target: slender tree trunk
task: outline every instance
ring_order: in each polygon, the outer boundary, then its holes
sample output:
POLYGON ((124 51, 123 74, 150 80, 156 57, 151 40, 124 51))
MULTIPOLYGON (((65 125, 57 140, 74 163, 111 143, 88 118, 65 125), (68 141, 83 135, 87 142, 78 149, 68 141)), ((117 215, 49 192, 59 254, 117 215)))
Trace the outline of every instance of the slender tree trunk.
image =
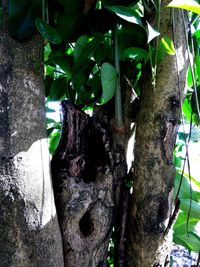
POLYGON ((5 22, 3 27, 0 31, 0 266, 7 267, 31 267, 35 266, 39 267, 46 266, 52 267, 59 266, 63 266, 62 244, 61 237, 56 214, 49 170, 49 158, 46 134, 44 102, 43 72, 34 73, 34 63, 38 57, 40 48, 42 47, 42 39, 37 36, 32 40, 24 42, 19 42, 9 37, 7 29, 7 23, 5 22))
POLYGON ((176 55, 172 56, 167 56, 158 67, 156 83, 155 89, 152 85, 152 78, 148 70, 143 77, 143 85, 140 110, 137 122, 133 183, 133 191, 131 205, 131 212, 128 226, 128 246, 127 267, 169 266, 169 254, 172 235, 170 231, 166 234, 164 234, 166 228, 171 214, 173 190, 175 171, 173 164, 173 150, 176 138, 177 128, 180 122, 180 113, 181 103, 183 99, 185 84, 185 77, 187 66, 187 55, 184 26, 184 19, 180 10, 174 10, 175 23, 172 29, 170 14, 171 10, 163 7, 170 1, 162 1, 161 23, 160 28, 162 36, 166 35, 173 39, 173 29, 174 31, 174 39, 176 51, 176 55))

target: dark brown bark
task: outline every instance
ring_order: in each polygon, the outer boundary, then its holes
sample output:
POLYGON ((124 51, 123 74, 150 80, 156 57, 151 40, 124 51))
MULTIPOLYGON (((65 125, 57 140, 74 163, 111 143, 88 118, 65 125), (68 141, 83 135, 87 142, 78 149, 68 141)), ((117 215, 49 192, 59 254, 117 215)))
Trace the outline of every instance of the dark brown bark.
MULTIPOLYGON (((174 36, 176 52, 176 56, 167 56, 158 67, 156 84, 155 89, 152 85, 152 79, 149 68, 143 77, 143 87, 141 97, 141 102, 139 114, 137 122, 133 182, 133 191, 131 205, 131 211, 128 230, 128 249, 127 266, 133 267, 168 266, 169 262, 168 254, 169 254, 172 235, 171 231, 164 235, 171 213, 172 205, 173 188, 175 173, 173 162, 173 150, 175 142, 177 129, 180 122, 180 109, 184 93, 185 81, 185 77, 187 66, 187 55, 184 26, 184 22, 182 18, 180 10, 175 10, 174 36)), ((162 1, 161 23, 160 28, 162 35, 166 35, 173 39, 173 31, 170 18, 170 9, 164 7, 169 1, 162 1)))
POLYGON ((99 123, 65 100, 62 105, 63 109, 63 123, 61 140, 52 160, 52 172, 56 204, 59 215, 59 220, 62 232, 64 248, 65 266, 75 267, 90 267, 105 266, 109 239, 111 235, 112 231, 114 216, 114 210, 118 201, 119 193, 119 181, 126 176, 126 167, 125 158, 120 148, 114 150, 106 131, 99 123))
POLYGON ((43 72, 34 75, 34 61, 37 61, 39 50, 43 44, 41 38, 37 36, 31 40, 24 42, 19 42, 11 38, 7 30, 7 23, 5 22, 4 27, 0 29, 0 266, 7 267, 21 267, 46 266, 50 267, 63 266, 62 243, 55 208, 49 171, 49 157, 46 136, 44 101, 43 72))
POLYGON ((123 196, 120 200, 120 206, 119 208, 117 221, 115 223, 115 236, 117 243, 116 241, 115 248, 115 253, 114 258, 115 256, 114 262, 115 262, 114 266, 117 267, 122 267, 126 266, 126 253, 127 225, 129 219, 128 216, 129 206, 130 194, 130 190, 128 187, 124 187, 123 190, 123 196))

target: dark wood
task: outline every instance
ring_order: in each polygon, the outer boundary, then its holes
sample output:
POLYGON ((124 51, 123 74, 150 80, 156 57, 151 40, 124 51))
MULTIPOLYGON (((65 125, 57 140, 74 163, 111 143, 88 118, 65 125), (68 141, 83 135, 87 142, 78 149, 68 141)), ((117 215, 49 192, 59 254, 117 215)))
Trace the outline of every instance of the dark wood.
POLYGON ((114 150, 111 146, 111 143, 106 130, 100 124, 68 101, 62 102, 63 118, 63 124, 61 137, 59 145, 53 157, 51 164, 55 198, 63 238, 65 266, 74 267, 90 267, 105 266, 108 244, 112 231, 113 226, 114 212, 118 191, 119 180, 125 178, 126 174, 126 168, 120 166, 125 166, 125 159, 119 148, 114 150))

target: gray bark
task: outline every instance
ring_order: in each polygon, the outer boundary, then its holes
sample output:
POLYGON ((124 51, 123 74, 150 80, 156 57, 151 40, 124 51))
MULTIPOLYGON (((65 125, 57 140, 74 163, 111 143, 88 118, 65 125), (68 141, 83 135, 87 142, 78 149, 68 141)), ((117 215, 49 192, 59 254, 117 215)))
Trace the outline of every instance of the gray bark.
POLYGON ((63 266, 62 244, 61 237, 56 214, 49 168, 49 158, 46 134, 44 102, 43 73, 41 70, 36 75, 34 72, 35 62, 38 57, 39 51, 42 46, 42 42, 41 38, 37 36, 32 40, 21 42, 16 41, 9 36, 7 29, 7 22, 0 31, 0 266, 9 267, 38 267, 47 266, 52 267, 59 266, 63 266))
MULTIPOLYGON (((152 85, 152 79, 148 69, 143 78, 143 88, 141 98, 141 104, 137 122, 135 149, 135 155, 133 179, 133 191, 131 205, 130 223, 128 229, 128 247, 127 266, 132 267, 169 266, 169 254, 172 236, 171 230, 166 234, 164 233, 170 218, 172 206, 173 187, 175 175, 175 170, 173 164, 173 150, 175 142, 177 129, 180 122, 180 111, 184 93, 185 85, 185 77, 187 66, 187 54, 184 27, 184 21, 179 10, 175 10, 174 36, 175 40, 176 56, 167 56, 158 67, 156 84, 155 89, 152 85)), ((172 32, 173 32, 170 18, 170 9, 164 7, 169 1, 164 0, 162 4, 161 20, 160 31, 162 35, 167 35, 173 39, 172 32)))
POLYGON ((74 267, 101 267, 106 266, 106 258, 109 241, 114 223, 115 209, 119 202, 120 192, 120 186, 126 175, 126 164, 124 155, 120 148, 114 149, 112 146, 106 130, 95 120, 91 118, 75 106, 66 101, 62 103, 63 109, 63 122, 62 133, 59 145, 54 155, 51 163, 55 197, 63 239, 64 249, 65 266, 74 267))

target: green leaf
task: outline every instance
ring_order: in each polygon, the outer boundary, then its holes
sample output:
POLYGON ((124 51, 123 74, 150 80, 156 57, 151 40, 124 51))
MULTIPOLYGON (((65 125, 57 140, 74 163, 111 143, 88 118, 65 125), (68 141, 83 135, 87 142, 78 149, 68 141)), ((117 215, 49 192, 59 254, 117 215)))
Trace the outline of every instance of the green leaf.
POLYGON ((49 150, 51 154, 55 154, 54 153, 59 143, 60 137, 60 131, 58 131, 50 135, 49 144, 49 150))
POLYGON ((189 66, 187 70, 186 79, 187 77, 187 87, 191 88, 193 85, 193 80, 192 76, 191 67, 189 66))
POLYGON ((140 25, 142 27, 143 27, 141 19, 138 15, 132 8, 121 6, 106 6, 107 9, 113 12, 118 16, 123 19, 129 22, 140 25))
POLYGON ((183 246, 189 251, 190 251, 190 248, 187 244, 182 238, 181 240, 181 236, 177 235, 173 235, 173 242, 176 244, 183 246))
POLYGON ((155 38, 161 34, 156 30, 147 22, 147 28, 148 36, 147 45, 149 43, 155 38))
POLYGON ((117 73, 115 68, 109 63, 106 62, 102 64, 101 69, 101 81, 103 93, 102 96, 102 100, 101 104, 105 104, 106 103, 111 99, 112 99, 115 93, 116 88, 117 84, 117 73))
POLYGON ((136 59, 136 60, 140 59, 147 58, 148 54, 147 51, 141 48, 133 47, 131 47, 127 49, 124 52, 124 53, 123 57, 126 58, 136 59))
POLYGON ((88 42, 89 38, 87 35, 82 35, 81 38, 80 36, 76 42, 74 49, 74 59, 75 63, 76 63, 78 59, 81 55, 88 42))
POLYGON ((200 251, 200 241, 193 235, 185 233, 186 234, 184 234, 178 237, 182 240, 182 241, 186 243, 189 248, 190 251, 195 251, 193 252, 199 253, 200 251))
POLYGON ((53 81, 51 88, 50 94, 50 98, 52 101, 59 100, 66 94, 67 86, 67 79, 64 77, 59 77, 59 78, 53 81))
POLYGON ((181 188, 179 194, 179 198, 182 199, 189 199, 190 197, 190 184, 191 182, 192 190, 192 200, 198 202, 199 198, 199 192, 197 191, 200 191, 200 184, 192 177, 189 178, 189 175, 185 173, 182 175, 182 170, 176 170, 175 186, 175 190, 174 195, 176 195, 177 191, 178 190, 181 179, 181 175, 182 176, 182 180, 181 188))
POLYGON ((57 30, 48 24, 43 20, 39 18, 37 18, 35 22, 35 24, 38 30, 44 38, 45 39, 54 44, 59 44, 63 41, 62 40, 61 36, 57 30))
POLYGON ((191 101, 189 96, 187 96, 184 101, 182 106, 182 110, 184 114, 188 121, 192 120, 191 119, 192 112, 191 101))
MULTIPOLYGON (((189 199, 190 197, 190 183, 189 183, 187 178, 184 176, 183 175, 182 180, 181 189, 179 194, 179 198, 184 199, 189 199)), ((181 180, 181 176, 182 174, 180 172, 176 171, 175 186, 174 196, 176 196, 179 186, 181 180)))
POLYGON ((48 63, 53 63, 54 66, 58 65, 67 75, 68 79, 70 79, 72 74, 72 67, 74 60, 72 55, 66 55, 64 51, 60 50, 56 50, 52 51, 49 57, 50 62, 48 63))
POLYGON ((173 1, 169 3, 167 7, 181 8, 182 9, 193 12, 199 14, 200 14, 200 5, 196 2, 192 0, 173 0, 173 1))
POLYGON ((47 124, 52 124, 56 123, 56 121, 52 119, 47 117, 46 120, 47 124))
POLYGON ((180 204, 180 209, 187 213, 189 212, 190 206, 190 200, 191 202, 191 207, 190 216, 195 218, 199 220, 200 220, 200 203, 197 202, 189 199, 180 199, 181 203, 180 204))
MULTIPOLYGON (((191 181, 195 186, 197 188, 196 191, 197 189, 200 193, 200 182, 199 182, 193 177, 189 177, 189 175, 184 173, 184 176, 188 178, 189 179, 191 179, 191 181)), ((199 128, 198 127, 194 127, 198 130, 198 136, 199 134, 199 128)))
POLYGON ((84 36, 82 36, 77 40, 79 40, 79 44, 76 44, 74 51, 75 64, 74 68, 77 68, 90 58, 92 54, 93 53, 97 50, 98 50, 101 43, 104 38, 104 35, 99 33, 95 33, 93 37, 93 38, 88 39, 87 43, 81 38, 84 36))
POLYGON ((170 55, 175 55, 176 52, 173 42, 169 37, 166 36, 161 39, 161 43, 165 49, 166 53, 170 55))
POLYGON ((200 39, 200 30, 198 30, 194 32, 193 35, 194 36, 198 39, 200 39))
POLYGON ((95 62, 92 60, 86 60, 85 62, 73 71, 72 78, 72 83, 76 91, 79 91, 82 85, 86 84, 86 83, 92 70, 95 65, 95 62))
POLYGON ((83 85, 84 86, 81 86, 78 92, 78 102, 77 100, 78 104, 80 101, 80 104, 88 105, 93 103, 94 101, 92 97, 92 92, 91 88, 88 87, 83 85))
POLYGON ((173 237, 173 241, 177 244, 181 245, 185 247, 189 250, 191 251, 191 250, 196 252, 196 247, 200 248, 198 243, 199 241, 199 239, 195 233, 195 229, 198 222, 198 219, 197 219, 190 217, 188 223, 188 225, 186 225, 188 214, 182 211, 179 211, 178 217, 175 224, 173 228, 174 233, 173 237), (189 238, 188 235, 186 233, 187 229, 189 232, 189 238), (188 227, 188 228, 185 227, 189 226, 188 227))
POLYGON ((45 75, 49 75, 53 77, 54 77, 54 75, 55 67, 52 66, 47 64, 47 66, 45 63, 45 75))
MULTIPOLYGON (((200 237, 194 232, 189 232, 189 234, 193 236, 199 241, 200 241, 200 237)), ((200 248, 200 247, 199 246, 199 248, 200 248)))
POLYGON ((44 47, 44 61, 48 60, 48 58, 51 52, 52 51, 49 43, 47 43, 44 47))
MULTIPOLYGON (((186 225, 187 217, 188 217, 187 213, 183 212, 184 211, 179 211, 178 216, 175 223, 173 228, 174 232, 174 234, 178 236, 181 235, 185 234, 186 230, 186 225)), ((190 231, 194 231, 195 229, 196 224, 198 223, 198 219, 191 217, 189 219, 188 226, 188 230, 190 231)))
POLYGON ((199 83, 200 81, 200 56, 197 54, 195 57, 195 61, 196 69, 195 67, 197 74, 199 83))
POLYGON ((54 131, 54 127, 50 127, 52 128, 47 129, 47 136, 49 137, 52 133, 54 131))

